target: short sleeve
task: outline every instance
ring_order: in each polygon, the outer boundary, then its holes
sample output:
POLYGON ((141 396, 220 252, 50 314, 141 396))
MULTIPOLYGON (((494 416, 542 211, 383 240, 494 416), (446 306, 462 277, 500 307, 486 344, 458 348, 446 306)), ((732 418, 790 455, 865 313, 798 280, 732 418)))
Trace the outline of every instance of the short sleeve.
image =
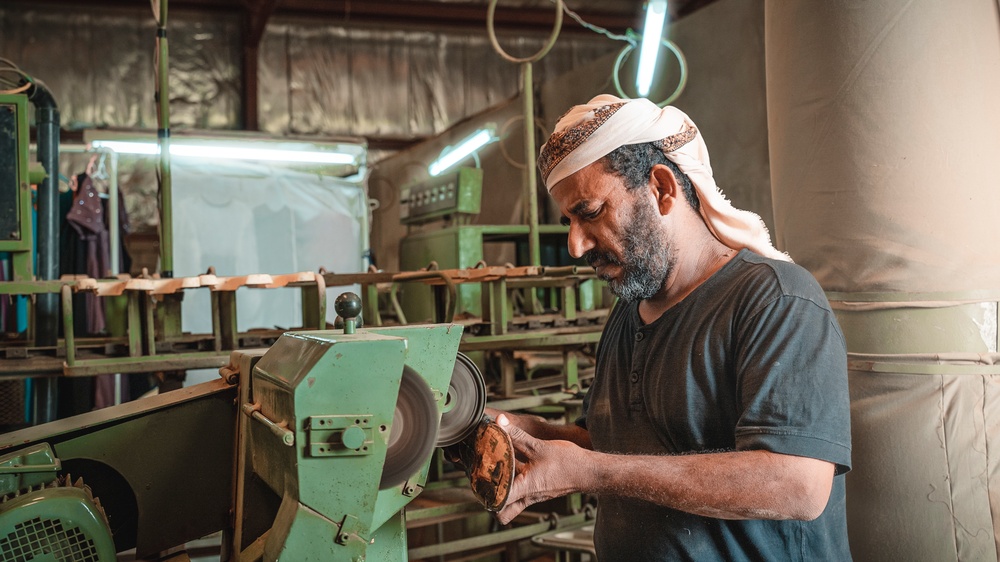
POLYGON ((814 458, 835 463, 837 475, 850 470, 850 405, 847 381, 847 356, 844 338, 824 297, 819 293, 819 299, 785 294, 777 298, 746 319, 739 328, 737 363, 739 420, 735 432, 737 450, 767 450, 778 453, 814 458))

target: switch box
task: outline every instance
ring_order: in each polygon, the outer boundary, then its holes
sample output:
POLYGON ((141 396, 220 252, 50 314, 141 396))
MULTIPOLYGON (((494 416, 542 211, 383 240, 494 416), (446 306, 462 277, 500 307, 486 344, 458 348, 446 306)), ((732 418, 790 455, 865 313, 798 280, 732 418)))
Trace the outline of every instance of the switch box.
POLYGON ((402 188, 400 199, 400 219, 403 224, 417 224, 431 221, 447 215, 476 215, 480 212, 483 174, 481 169, 464 167, 454 172, 431 178, 402 188))

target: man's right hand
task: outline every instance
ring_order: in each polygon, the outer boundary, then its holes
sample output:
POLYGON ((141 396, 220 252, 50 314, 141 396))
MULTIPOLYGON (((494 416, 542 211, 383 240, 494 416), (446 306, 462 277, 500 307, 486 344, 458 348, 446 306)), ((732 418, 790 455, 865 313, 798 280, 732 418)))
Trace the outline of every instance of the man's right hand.
POLYGON ((592 449, 588 431, 574 424, 567 424, 553 423, 540 416, 522 413, 514 414, 488 407, 483 411, 495 421, 502 413, 506 418, 509 425, 517 428, 535 439, 546 440, 558 440, 569 441, 586 449, 592 449))
POLYGON ((512 445, 518 454, 514 477, 505 506, 496 514, 501 524, 507 524, 528 507, 536 503, 578 491, 586 490, 591 485, 596 471, 590 465, 590 458, 595 454, 565 440, 545 440, 537 439, 513 424, 509 414, 502 413, 496 419, 499 426, 510 435, 512 445))

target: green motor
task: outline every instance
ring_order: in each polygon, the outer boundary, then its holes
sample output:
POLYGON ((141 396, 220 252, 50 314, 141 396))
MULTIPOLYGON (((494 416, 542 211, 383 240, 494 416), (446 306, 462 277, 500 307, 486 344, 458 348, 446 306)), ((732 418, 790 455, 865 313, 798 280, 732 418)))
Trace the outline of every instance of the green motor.
POLYGON ((80 478, 74 483, 70 475, 57 476, 60 465, 49 444, 43 443, 0 456, 0 562, 111 562, 116 560, 116 553, 107 519, 98 501, 80 478))

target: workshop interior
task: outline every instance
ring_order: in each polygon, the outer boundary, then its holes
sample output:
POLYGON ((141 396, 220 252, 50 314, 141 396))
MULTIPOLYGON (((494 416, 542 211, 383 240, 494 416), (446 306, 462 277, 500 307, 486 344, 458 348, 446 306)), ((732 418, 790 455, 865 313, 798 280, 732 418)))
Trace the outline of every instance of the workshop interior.
POLYGON ((372 0, 363 2, 291 0, 10 0, 0 7, 0 561, 593 561, 593 527, 600 499, 579 493, 532 506, 506 526, 496 520, 516 469, 512 446, 485 409, 525 412, 573 423, 595 372, 595 353, 614 297, 592 268, 567 253, 567 232, 536 171, 538 150, 568 108, 603 93, 673 105, 693 116, 711 150, 714 175, 733 205, 761 215, 777 247, 811 272, 824 288, 847 340, 854 468, 846 477, 849 542, 855 560, 996 560, 1000 551, 1000 252, 995 225, 1000 212, 1000 5, 995 0, 842 2, 711 0, 372 0))

